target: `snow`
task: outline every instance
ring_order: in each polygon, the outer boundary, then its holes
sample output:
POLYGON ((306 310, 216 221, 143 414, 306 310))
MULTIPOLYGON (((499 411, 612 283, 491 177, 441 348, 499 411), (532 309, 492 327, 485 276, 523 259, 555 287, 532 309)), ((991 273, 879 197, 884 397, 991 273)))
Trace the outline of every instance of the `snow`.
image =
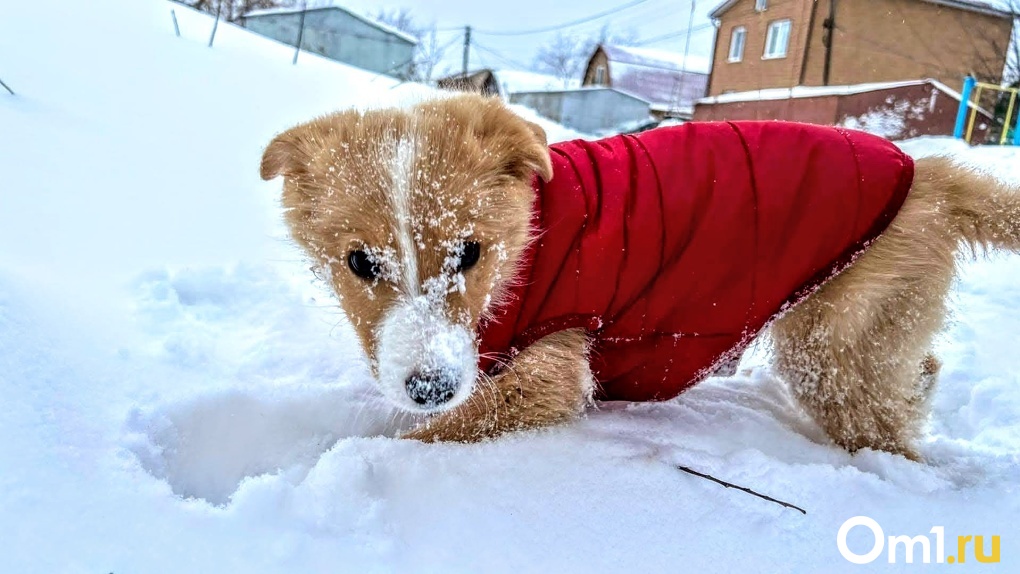
MULTIPOLYGON (((279 183, 257 179, 261 149, 278 130, 332 109, 407 103, 433 92, 305 54, 291 67, 289 48, 221 23, 213 50, 207 47, 210 18, 162 1, 98 0, 40 12, 38 3, 12 3, 0 23, 3 78, 20 96, 0 98, 0 124, 6 145, 0 159, 0 501, 0 560, 8 572, 537 572, 669 571, 858 572, 836 552, 835 532, 852 515, 870 515, 890 534, 922 534, 941 524, 948 534, 1002 535, 1001 564, 986 571, 1018 571, 1020 544, 1013 534, 1020 505, 1020 357, 1015 348, 1020 325, 1020 257, 997 255, 966 264, 953 296, 954 322, 938 345, 944 365, 921 465, 877 451, 850 456, 827 442, 771 375, 760 350, 747 354, 736 376, 709 380, 676 400, 657 404, 604 404, 576 424, 475 445, 428 445, 388 438, 409 422, 381 403, 352 332, 304 258, 285 238, 278 206, 279 183), (687 465, 807 508, 806 516, 674 470, 673 464, 687 465), (174 38, 169 9, 176 9, 184 37, 174 38)), ((1020 151, 926 137, 903 143, 912 155, 944 153, 1020 183, 1020 151)), ((553 139, 572 136, 545 122, 553 139)), ((851 548, 863 549, 865 536, 850 538, 851 548)))

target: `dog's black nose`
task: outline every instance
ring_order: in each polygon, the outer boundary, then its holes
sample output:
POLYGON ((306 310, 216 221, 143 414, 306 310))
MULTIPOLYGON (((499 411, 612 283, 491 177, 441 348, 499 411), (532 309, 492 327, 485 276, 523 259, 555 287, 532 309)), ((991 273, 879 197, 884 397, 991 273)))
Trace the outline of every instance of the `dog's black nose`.
POLYGON ((407 393, 414 402, 425 407, 434 407, 445 403, 452 399, 458 387, 458 383, 451 373, 440 370, 427 370, 412 374, 405 382, 407 393))

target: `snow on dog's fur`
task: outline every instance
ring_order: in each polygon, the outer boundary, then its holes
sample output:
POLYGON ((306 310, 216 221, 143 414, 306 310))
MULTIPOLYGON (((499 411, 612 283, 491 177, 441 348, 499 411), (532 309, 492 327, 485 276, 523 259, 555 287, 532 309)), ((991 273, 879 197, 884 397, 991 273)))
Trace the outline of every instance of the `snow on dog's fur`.
MULTIPOLYGON (((279 135, 267 148, 262 162, 262 178, 284 177, 283 201, 293 236, 328 274, 368 356, 382 392, 401 408, 434 415, 408 436, 425 440, 477 440, 513 430, 570 421, 590 402, 593 386, 584 331, 574 329, 551 334, 522 350, 499 374, 489 377, 477 370, 476 331, 510 285, 532 232, 533 176, 550 179, 552 170, 543 130, 515 116, 499 100, 463 96, 420 104, 410 110, 349 111, 320 118, 279 135)), ((924 419, 939 363, 930 353, 931 340, 944 324, 945 304, 960 244, 1020 250, 1020 196, 991 179, 960 168, 943 159, 918 160, 914 183, 901 210, 884 234, 846 270, 778 319, 772 327, 777 367, 801 403, 836 443, 852 451, 866 446, 917 457, 912 445, 924 419)))

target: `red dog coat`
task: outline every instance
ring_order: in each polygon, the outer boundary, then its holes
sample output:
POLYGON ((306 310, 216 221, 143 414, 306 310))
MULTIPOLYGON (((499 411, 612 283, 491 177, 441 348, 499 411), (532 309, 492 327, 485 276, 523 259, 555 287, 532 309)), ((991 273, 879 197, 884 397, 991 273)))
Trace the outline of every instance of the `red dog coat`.
MULTIPOLYGON (((913 161, 888 141, 860 132, 810 125, 775 122, 737 122, 729 123, 693 123, 590 142, 581 140, 552 145, 553 179, 538 185, 533 225, 539 236, 525 253, 524 264, 508 303, 480 328, 481 353, 515 353, 546 334, 581 326, 592 336, 591 367, 600 388, 599 398, 617 400, 659 400, 672 398, 699 380, 722 359, 734 357, 785 305, 798 300, 840 270, 886 228, 903 203, 913 177, 913 161)), ((483 360, 482 369, 496 369, 491 360, 483 360)))

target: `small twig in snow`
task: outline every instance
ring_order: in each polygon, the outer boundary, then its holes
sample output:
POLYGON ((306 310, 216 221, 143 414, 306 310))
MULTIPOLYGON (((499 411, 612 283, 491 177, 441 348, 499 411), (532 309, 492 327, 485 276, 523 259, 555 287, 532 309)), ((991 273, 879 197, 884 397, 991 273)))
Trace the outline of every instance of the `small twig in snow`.
POLYGON ((728 488, 734 488, 763 499, 780 505, 784 507, 794 509, 806 515, 807 514, 805 510, 797 506, 768 496, 757 492, 751 489, 721 480, 710 475, 702 473, 681 465, 675 465, 675 468, 689 474, 707 479, 728 488))

